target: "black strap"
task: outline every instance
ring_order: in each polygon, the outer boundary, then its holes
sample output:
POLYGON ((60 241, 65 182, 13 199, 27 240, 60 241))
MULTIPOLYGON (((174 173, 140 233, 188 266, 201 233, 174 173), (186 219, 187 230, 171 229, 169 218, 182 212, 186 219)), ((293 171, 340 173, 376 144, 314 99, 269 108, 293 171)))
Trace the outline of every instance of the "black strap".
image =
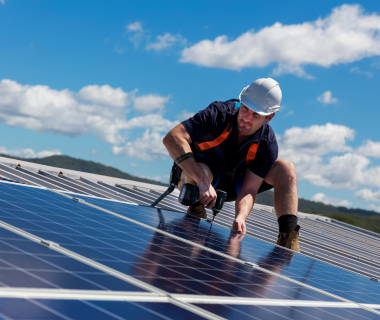
POLYGON ((182 162, 190 158, 193 158, 194 156, 192 152, 191 152, 184 154, 178 157, 173 161, 178 165, 182 162))

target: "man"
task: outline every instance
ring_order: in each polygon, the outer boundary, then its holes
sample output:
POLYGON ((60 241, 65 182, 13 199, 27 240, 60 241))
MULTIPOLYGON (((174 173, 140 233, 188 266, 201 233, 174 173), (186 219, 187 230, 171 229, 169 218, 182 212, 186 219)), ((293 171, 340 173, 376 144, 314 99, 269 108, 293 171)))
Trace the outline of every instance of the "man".
POLYGON ((274 205, 279 225, 279 238, 277 244, 299 252, 298 238, 299 234, 299 227, 297 223, 297 214, 298 196, 295 167, 288 161, 278 158, 278 147, 275 135, 269 123, 279 109, 282 97, 282 93, 278 83, 270 78, 257 80, 242 90, 238 100, 231 100, 224 102, 214 102, 191 118, 182 122, 170 131, 162 141, 175 162, 172 173, 177 176, 179 180, 178 186, 180 190, 184 182, 199 186, 199 200, 186 211, 201 218, 207 217, 205 208, 211 208, 215 205, 216 197, 215 187, 227 193, 227 201, 235 201, 235 218, 232 228, 245 234, 246 230, 245 222, 254 204, 257 194, 274 188, 274 205))

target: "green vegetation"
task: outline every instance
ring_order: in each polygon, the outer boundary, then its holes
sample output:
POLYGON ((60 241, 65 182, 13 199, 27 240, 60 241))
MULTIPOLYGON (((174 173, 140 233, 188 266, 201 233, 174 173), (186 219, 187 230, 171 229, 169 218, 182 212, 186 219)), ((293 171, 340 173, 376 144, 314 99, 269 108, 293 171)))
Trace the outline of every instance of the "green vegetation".
MULTIPOLYGON (((376 212, 355 208, 351 209, 344 207, 336 207, 331 205, 327 205, 320 202, 309 201, 301 198, 299 200, 299 206, 298 210, 301 212, 317 214, 327 216, 339 221, 340 221, 365 229, 375 232, 380 233, 380 214, 376 212)), ((274 205, 273 197, 274 193, 272 191, 268 191, 257 195, 256 203, 272 206, 274 205)))
POLYGON ((90 173, 119 178, 136 181, 159 185, 167 186, 168 185, 160 182, 148 179, 137 177, 121 171, 115 168, 91 161, 88 161, 74 158, 67 156, 52 156, 44 158, 24 159, 10 156, 6 155, 0 155, 5 157, 39 164, 46 165, 54 167, 67 169, 90 173))
POLYGON ((326 216, 328 216, 332 218, 352 225, 365 229, 375 232, 380 233, 380 214, 372 215, 366 215, 351 213, 339 212, 336 214, 330 215, 326 214, 326 216))

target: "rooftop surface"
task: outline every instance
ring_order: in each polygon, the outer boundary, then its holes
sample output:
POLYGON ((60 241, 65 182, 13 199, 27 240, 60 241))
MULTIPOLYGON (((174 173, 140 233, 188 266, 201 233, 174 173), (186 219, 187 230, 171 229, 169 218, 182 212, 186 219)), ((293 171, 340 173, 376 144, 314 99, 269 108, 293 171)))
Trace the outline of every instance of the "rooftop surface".
POLYGON ((380 235, 326 217, 299 212, 301 254, 276 246, 278 227, 273 207, 255 204, 247 222, 247 235, 230 230, 234 215, 234 203, 227 203, 211 224, 212 211, 206 220, 196 219, 185 215, 186 208, 178 203, 178 189, 167 197, 155 209, 148 206, 167 188, 159 186, 35 164, 6 158, 0 158, 0 226, 1 262, 0 289, 0 319, 46 318, 69 319, 127 319, 136 317, 174 319, 236 319, 240 318, 265 319, 378 319, 380 314, 380 235))

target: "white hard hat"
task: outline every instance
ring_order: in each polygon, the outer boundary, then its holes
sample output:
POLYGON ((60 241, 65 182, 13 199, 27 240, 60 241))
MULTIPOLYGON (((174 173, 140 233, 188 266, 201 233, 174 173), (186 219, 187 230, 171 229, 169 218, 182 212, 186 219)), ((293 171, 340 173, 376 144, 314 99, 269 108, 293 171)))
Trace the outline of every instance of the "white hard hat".
POLYGON ((255 112, 263 116, 269 115, 279 110, 282 97, 282 93, 278 83, 274 79, 268 78, 262 78, 255 81, 250 85, 244 88, 240 94, 239 99, 242 103, 255 112))

